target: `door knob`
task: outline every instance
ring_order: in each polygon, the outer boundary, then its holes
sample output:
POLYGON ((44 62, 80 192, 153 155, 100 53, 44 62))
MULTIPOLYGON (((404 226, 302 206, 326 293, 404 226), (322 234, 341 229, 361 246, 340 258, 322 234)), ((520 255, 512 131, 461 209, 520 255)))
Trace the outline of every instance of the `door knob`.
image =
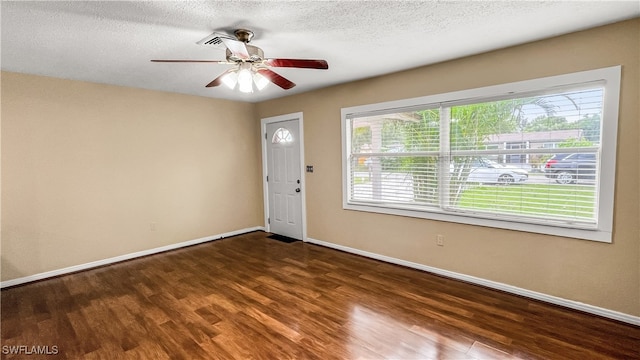
POLYGON ((296 192, 298 193, 302 190, 300 188, 296 188, 295 191, 296 192))

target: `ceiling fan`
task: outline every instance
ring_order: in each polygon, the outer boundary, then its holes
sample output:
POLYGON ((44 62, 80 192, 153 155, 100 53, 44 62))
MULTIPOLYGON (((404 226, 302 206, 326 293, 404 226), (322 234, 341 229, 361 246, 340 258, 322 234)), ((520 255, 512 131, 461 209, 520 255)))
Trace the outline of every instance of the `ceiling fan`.
POLYGON ((270 81, 285 90, 293 88, 296 84, 271 70, 270 67, 304 68, 311 69, 328 69, 328 63, 324 60, 300 59, 265 58, 263 50, 258 47, 248 44, 255 34, 250 30, 244 29, 238 29, 234 31, 235 39, 227 35, 214 33, 196 43, 206 46, 219 46, 223 45, 226 49, 226 60, 221 61, 215 60, 151 60, 152 62, 199 63, 213 63, 227 65, 236 65, 232 68, 227 70, 208 84, 205 87, 213 87, 224 84, 233 89, 238 86, 239 91, 247 93, 253 92, 254 87, 261 91, 270 81))

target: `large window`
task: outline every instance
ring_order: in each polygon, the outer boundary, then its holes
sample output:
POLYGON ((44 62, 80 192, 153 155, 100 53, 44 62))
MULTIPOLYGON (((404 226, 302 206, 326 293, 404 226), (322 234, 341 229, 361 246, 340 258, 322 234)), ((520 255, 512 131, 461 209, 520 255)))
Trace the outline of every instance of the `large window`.
POLYGON ((611 242, 620 67, 608 68, 413 99, 343 109, 343 200, 345 209, 404 215, 611 242))

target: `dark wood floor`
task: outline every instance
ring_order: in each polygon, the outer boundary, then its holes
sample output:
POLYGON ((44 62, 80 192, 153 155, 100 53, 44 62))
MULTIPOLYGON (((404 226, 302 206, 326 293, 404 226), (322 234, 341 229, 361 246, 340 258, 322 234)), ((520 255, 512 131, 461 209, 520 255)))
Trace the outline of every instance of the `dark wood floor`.
POLYGON ((8 356, 9 346, 47 346, 59 353, 40 358, 135 359, 494 359, 510 358, 533 359, 640 359, 640 328, 405 268, 301 242, 287 244, 266 238, 266 233, 256 232, 240 236, 3 290, 1 296, 3 358, 39 358, 38 356, 8 356))

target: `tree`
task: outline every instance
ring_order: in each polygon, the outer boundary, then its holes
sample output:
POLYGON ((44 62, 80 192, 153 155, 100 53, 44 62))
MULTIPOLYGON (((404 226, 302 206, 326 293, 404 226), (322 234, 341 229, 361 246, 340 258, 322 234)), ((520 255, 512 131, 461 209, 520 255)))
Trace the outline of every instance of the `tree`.
MULTIPOLYGON (((553 102, 544 97, 533 97, 529 98, 522 98, 509 100, 507 101, 512 101, 513 119, 516 123, 517 129, 523 132, 529 123, 528 118, 524 114, 524 109, 533 107, 541 109, 545 112, 545 117, 552 117, 556 110, 556 107, 553 102)), ((561 95, 570 101, 577 109, 577 104, 569 96, 561 95)))
POLYGON ((361 152, 363 145, 371 143, 371 130, 369 126, 364 126, 362 127, 358 127, 353 130, 352 141, 352 146, 357 152, 361 152))
MULTIPOLYGON (((361 126, 353 129, 352 141, 352 145, 353 149, 357 152, 363 152, 371 143, 371 128, 368 126, 361 126)), ((360 171, 366 171, 365 158, 359 158, 357 164, 360 171)))
MULTIPOLYGON (((404 128, 404 147, 407 152, 436 151, 439 149, 440 113, 438 109, 429 109, 416 112, 418 121, 414 122, 405 123, 404 128)), ((411 157, 402 157, 401 167, 406 171, 411 173, 414 198, 415 202, 426 203, 433 203, 437 202, 437 158, 425 156, 415 156, 411 157)))
POLYGON ((576 122, 576 128, 583 129, 583 136, 588 140, 594 142, 600 142, 601 124, 601 119, 599 114, 587 114, 581 119, 576 122))
POLYGON ((574 129, 576 124, 569 123, 565 117, 553 116, 539 116, 527 124, 523 130, 525 132, 537 132, 542 131, 563 130, 574 129))
MULTIPOLYGON (((451 135, 450 139, 452 151, 459 150, 485 149, 485 143, 491 135, 495 135, 513 132, 517 129, 521 130, 528 125, 522 109, 526 106, 535 106, 541 108, 549 118, 555 113, 555 107, 543 98, 522 98, 459 106, 451 108, 451 135)), ((453 167, 450 177, 449 203, 453 205, 457 203, 467 185, 467 180, 471 171, 471 165, 473 161, 478 160, 477 157, 467 156, 458 156, 453 159, 453 167)))
POLYGON ((584 138, 579 139, 573 138, 569 138, 558 144, 559 149, 560 148, 566 148, 585 147, 589 147, 594 145, 591 141, 584 138))

